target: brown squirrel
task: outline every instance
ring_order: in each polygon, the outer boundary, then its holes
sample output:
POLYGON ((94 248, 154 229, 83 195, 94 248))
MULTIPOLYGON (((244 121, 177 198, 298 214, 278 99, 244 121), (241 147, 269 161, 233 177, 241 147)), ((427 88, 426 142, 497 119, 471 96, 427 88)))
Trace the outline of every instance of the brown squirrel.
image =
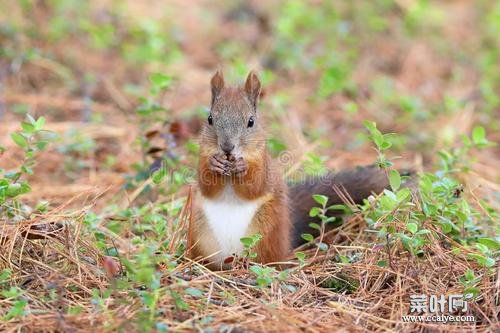
POLYGON ((375 167, 360 167, 356 169, 309 180, 289 187, 284 181, 281 173, 268 153, 266 147, 266 136, 257 108, 261 87, 260 80, 254 72, 250 72, 243 87, 226 87, 222 72, 218 70, 211 80, 212 99, 210 113, 201 133, 198 173, 198 182, 199 192, 195 201, 194 217, 188 233, 188 246, 189 256, 194 259, 204 258, 208 262, 208 266, 213 269, 228 269, 235 257, 241 254, 244 248, 240 238, 259 233, 262 237, 253 250, 257 255, 255 261, 263 263, 273 263, 286 260, 293 248, 302 242, 300 234, 306 232, 313 233, 307 224, 312 221, 308 214, 310 208, 316 205, 312 198, 312 194, 322 194, 329 197, 329 204, 341 204, 342 200, 333 188, 334 184, 343 187, 356 204, 373 193, 379 193, 389 184, 385 172, 375 167))

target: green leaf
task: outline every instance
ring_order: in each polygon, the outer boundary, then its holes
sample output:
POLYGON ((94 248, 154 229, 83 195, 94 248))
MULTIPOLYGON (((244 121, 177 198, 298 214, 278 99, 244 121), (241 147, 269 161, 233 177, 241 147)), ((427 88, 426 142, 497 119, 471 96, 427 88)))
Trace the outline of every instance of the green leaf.
POLYGON ((340 262, 346 264, 350 263, 350 261, 348 257, 344 255, 339 255, 340 262))
POLYGON ((39 131, 41 131, 43 128, 45 124, 45 119, 42 115, 41 117, 39 117, 36 121, 34 125, 36 130, 39 131))
POLYGON ((7 269, 3 269, 0 273, 0 283, 4 282, 9 279, 10 279, 12 273, 10 269, 6 268, 7 269))
POLYGON ((478 264, 485 267, 493 267, 495 264, 495 260, 489 257, 487 257, 481 254, 475 253, 469 253, 468 256, 469 258, 474 259, 475 259, 478 264))
POLYGON ((320 225, 319 225, 316 223, 309 223, 309 226, 314 229, 319 230, 321 229, 320 225))
POLYGON ((475 276, 474 271, 470 269, 467 269, 466 273, 465 271, 465 276, 466 280, 470 281, 474 280, 475 276))
POLYGON ((418 227, 416 223, 411 222, 406 225, 407 230, 411 232, 413 234, 417 233, 418 227))
POLYGON ((304 263, 305 259, 305 253, 300 251, 296 251, 298 252, 295 252, 295 255, 297 259, 298 259, 301 264, 304 263))
POLYGON ((253 265, 249 268, 250 270, 251 271, 257 275, 258 275, 262 274, 262 267, 257 265, 253 265))
POLYGON ((328 197, 323 195, 315 194, 312 196, 315 201, 324 207, 327 203, 328 201, 328 197))
POLYGON ((482 126, 475 126, 472 133, 472 140, 475 146, 484 146, 488 144, 490 142, 486 139, 485 130, 482 126))
POLYGON ((248 247, 252 245, 253 243, 253 239, 250 237, 243 237, 241 238, 240 239, 240 240, 243 245, 248 247))
POLYGON ((303 233, 305 234, 301 234, 301 237, 305 240, 309 242, 313 241, 314 239, 314 238, 311 234, 303 233))
POLYGON ((339 210, 346 214, 348 214, 351 210, 350 208, 343 204, 336 204, 328 207, 327 210, 339 210))
POLYGON ((453 230, 457 228, 449 219, 442 216, 440 217, 439 218, 439 224, 444 234, 449 233, 453 230))
POLYGON ((32 124, 25 122, 21 122, 21 126, 24 132, 28 134, 31 134, 35 132, 35 128, 32 124))
POLYGON ((317 207, 312 207, 309 212, 309 216, 312 217, 318 216, 321 212, 321 208, 317 207))
POLYGON ((385 150, 391 147, 392 145, 392 143, 388 141, 383 141, 379 146, 379 147, 381 150, 385 150))
POLYGON ((367 128, 371 135, 372 141, 376 144, 379 149, 383 149, 381 147, 383 146, 385 141, 383 136, 381 132, 377 129, 376 124, 375 122, 367 121, 365 121, 364 124, 365 128, 367 128))
POLYGON ((484 263, 484 266, 487 267, 491 267, 495 266, 496 261, 494 261, 496 260, 490 257, 487 257, 484 263))
POLYGON ((376 132, 372 133, 372 138, 374 142, 377 146, 378 148, 382 149, 384 143, 384 139, 382 133, 377 130, 376 132))
POLYGON ((21 184, 17 183, 13 183, 8 185, 5 191, 5 195, 8 197, 14 197, 20 194, 21 192, 21 184))
POLYGON ((492 238, 482 237, 484 238, 478 238, 478 243, 482 244, 489 248, 493 250, 499 250, 500 248, 500 242, 492 238))
POLYGON ((405 188, 400 189, 396 194, 397 201, 401 203, 406 201, 411 198, 411 193, 409 189, 405 187, 405 188))
POLYGON ((420 230, 415 234, 420 236, 422 235, 429 234, 432 232, 430 230, 426 229, 421 229, 423 230, 420 230))
POLYGON ((323 222, 326 223, 330 223, 336 221, 336 217, 334 216, 330 216, 332 217, 329 217, 325 219, 323 219, 323 222))
POLYGON ((23 173, 25 173, 29 175, 33 175, 33 169, 30 167, 26 165, 22 165, 20 169, 23 173))
POLYGON ((26 138, 22 135, 20 133, 14 132, 15 133, 11 133, 11 139, 20 147, 24 149, 24 148, 28 147, 28 142, 26 138))
POLYGON ((4 317, 3 319, 5 320, 9 320, 13 318, 23 316, 25 312, 24 310, 28 302, 26 299, 21 299, 17 301, 16 301, 9 311, 4 317))
POLYGON ((489 252, 488 247, 482 244, 478 243, 476 243, 475 246, 477 248, 483 253, 485 253, 485 254, 489 252))
POLYGON ((401 233, 399 234, 398 234, 401 241, 402 241, 403 245, 407 250, 411 250, 412 238, 402 233, 401 233))
POLYGON ((265 287, 271 284, 272 282, 272 280, 268 278, 260 277, 259 276, 256 280, 257 283, 259 287, 265 287))
POLYGON ((480 294, 480 290, 478 288, 474 287, 466 287, 468 288, 464 288, 463 295, 468 295, 472 294, 472 295, 474 298, 478 296, 480 294))
POLYGON ((365 120, 363 123, 366 129, 368 129, 370 133, 374 130, 376 130, 376 123, 372 121, 365 120))
POLYGON ((15 287, 11 287, 10 289, 1 291, 0 295, 1 294, 4 298, 13 298, 17 297, 21 294, 21 290, 19 288, 15 287))
POLYGON ((389 173, 389 177, 390 185, 393 191, 395 192, 400 188, 401 182, 401 177, 398 171, 394 169, 391 169, 389 173))

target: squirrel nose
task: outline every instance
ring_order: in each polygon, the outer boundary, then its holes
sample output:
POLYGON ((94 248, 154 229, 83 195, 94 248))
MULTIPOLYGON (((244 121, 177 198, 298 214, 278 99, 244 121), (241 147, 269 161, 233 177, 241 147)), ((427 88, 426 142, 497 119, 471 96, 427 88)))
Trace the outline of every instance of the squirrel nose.
POLYGON ((223 151, 227 154, 231 153, 235 146, 234 144, 227 142, 225 142, 220 145, 220 146, 223 151))

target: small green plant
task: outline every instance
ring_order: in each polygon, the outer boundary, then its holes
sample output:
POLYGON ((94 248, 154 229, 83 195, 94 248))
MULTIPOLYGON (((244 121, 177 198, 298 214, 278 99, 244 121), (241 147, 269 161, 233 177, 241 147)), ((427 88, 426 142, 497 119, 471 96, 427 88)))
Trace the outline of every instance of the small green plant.
POLYGON ((392 166, 392 162, 388 159, 386 157, 382 152, 388 149, 392 146, 392 144, 389 139, 390 134, 382 134, 377 127, 375 122, 365 121, 364 124, 365 128, 367 128, 370 133, 370 137, 373 142, 376 146, 377 152, 378 154, 377 165, 382 168, 387 168, 392 166))
MULTIPOLYGON (((125 275, 117 277, 115 283, 102 293, 94 297, 97 303, 102 307, 107 304, 106 299, 109 298, 114 290, 123 291, 127 291, 128 295, 124 293, 124 301, 130 297, 141 299, 142 307, 135 319, 138 325, 145 330, 150 330, 156 325, 160 315, 159 302, 160 298, 169 295, 172 299, 176 308, 183 311, 189 309, 189 306, 183 299, 184 294, 194 296, 198 294, 194 290, 172 287, 173 288, 163 286, 161 280, 171 272, 176 267, 177 263, 174 257, 168 254, 163 254, 159 251, 158 244, 152 241, 144 241, 139 244, 140 248, 134 256, 128 259, 120 258, 125 270, 125 275), (165 269, 159 269, 160 266, 165 269)), ((177 286, 182 288, 182 282, 177 286)))
POLYGON ((463 276, 459 277, 459 281, 462 285, 464 288, 463 292, 465 296, 467 294, 471 294, 475 297, 479 294, 479 290, 477 287, 481 279, 481 278, 475 275, 473 270, 469 269, 467 269, 467 270, 463 276))
MULTIPOLYGON (((312 198, 321 206, 317 207, 312 207, 309 212, 309 217, 316 217, 321 220, 321 224, 314 222, 309 223, 309 226, 313 229, 318 230, 320 234, 320 238, 318 243, 316 245, 320 251, 328 251, 328 245, 325 243, 323 243, 323 238, 325 231, 326 225, 332 223, 336 221, 336 216, 328 216, 328 212, 336 212, 340 211, 344 213, 349 213, 351 210, 345 205, 338 204, 329 206, 327 206, 328 201, 328 197, 323 195, 315 194, 312 198)), ((310 234, 306 233, 301 235, 303 239, 309 242, 313 241, 314 237, 310 234)))
POLYGON ((242 254, 243 258, 250 259, 254 259, 258 256, 254 249, 255 247, 262 238, 263 237, 259 234, 254 234, 256 235, 253 235, 241 238, 240 240, 244 247, 242 254))
POLYGON ((28 304, 28 300, 22 297, 23 293, 21 289, 17 287, 11 287, 10 289, 6 290, 0 292, 1 296, 6 299, 5 300, 13 302, 13 303, 7 314, 4 315, 2 319, 6 321, 15 318, 24 316, 26 313, 25 309, 28 304))
MULTIPOLYGON (((419 227, 418 217, 413 216, 414 211, 413 209, 414 205, 411 201, 411 194, 409 188, 401 188, 402 178, 399 172, 396 169, 386 170, 389 179, 390 189, 384 190, 383 194, 378 201, 378 216, 371 216, 367 221, 379 229, 378 236, 384 239, 393 238, 399 239, 407 250, 408 250, 414 255, 420 254, 420 249, 426 242, 425 235, 430 231, 419 227), (403 211, 408 214, 394 214, 403 211)), ((378 155, 377 161, 377 165, 381 168, 387 169, 392 166, 392 162, 387 158, 383 152, 393 146, 389 140, 390 134, 382 134, 378 129, 375 122, 365 121, 364 125, 369 130, 371 140, 375 143, 378 155)))
MULTIPOLYGON (((21 130, 11 134, 11 139, 16 145, 22 149, 24 156, 19 167, 15 170, 7 171, 0 169, 0 208, 1 206, 0 214, 5 214, 10 217, 12 217, 22 211, 21 207, 16 199, 20 196, 31 191, 28 181, 23 178, 34 174, 33 168, 36 164, 36 154, 46 149, 48 143, 54 139, 54 133, 44 130, 45 118, 43 117, 36 119, 27 114, 26 120, 21 123, 21 130)), ((0 149, 1 154, 2 148, 0 149)))
POLYGON ((299 266, 302 267, 304 267, 306 263, 306 257, 305 253, 301 251, 297 251, 296 253, 295 251, 295 256, 299 262, 299 266))
POLYGON ((5 269, 0 272, 0 295, 4 302, 11 304, 11 305, 8 311, 2 318, 3 321, 7 321, 16 318, 24 316, 26 312, 26 307, 28 303, 27 299, 23 297, 23 291, 19 287, 15 286, 9 286, 8 282, 11 278, 12 273, 10 269, 5 269))
MULTIPOLYGON (((371 227, 378 230, 378 236, 386 241, 388 248, 398 241, 414 256, 421 256, 425 250, 425 245, 436 239, 442 239, 442 235, 447 235, 466 248, 468 258, 475 261, 483 267, 494 267, 499 251, 499 244, 496 239, 483 234, 478 222, 483 218, 492 218, 487 215, 483 216, 471 206, 462 196, 462 185, 452 176, 458 171, 467 171, 466 164, 468 160, 467 154, 471 148, 480 149, 491 145, 486 138, 484 128, 476 127, 472 132, 472 138, 464 137, 463 146, 455 149, 452 153, 440 152, 440 161, 441 169, 435 173, 425 173, 419 176, 418 187, 419 197, 414 199, 419 201, 418 206, 413 202, 411 192, 408 188, 402 186, 403 179, 397 170, 388 170, 390 189, 386 189, 373 206, 370 202, 366 201, 363 209, 366 220, 371 227)), ((379 165, 386 168, 391 165, 381 152, 391 146, 386 143, 385 136, 378 131, 374 123, 368 122, 364 125, 368 128, 379 153, 379 165)), ((456 247, 455 251, 459 254, 460 250, 456 247)))
POLYGON ((281 271, 277 271, 274 267, 265 266, 261 265, 253 265, 250 267, 250 271, 257 275, 256 282, 258 287, 262 288, 267 287, 274 283, 274 282, 283 281, 288 277, 289 272, 286 270, 281 271))

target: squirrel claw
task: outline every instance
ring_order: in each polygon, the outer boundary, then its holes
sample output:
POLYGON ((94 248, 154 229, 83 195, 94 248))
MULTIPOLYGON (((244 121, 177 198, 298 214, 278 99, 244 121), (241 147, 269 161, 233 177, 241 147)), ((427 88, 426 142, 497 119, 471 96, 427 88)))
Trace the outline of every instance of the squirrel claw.
POLYGON ((225 156, 218 154, 214 155, 210 158, 210 170, 216 173, 217 173, 228 176, 230 173, 231 162, 226 159, 225 160, 225 156))
POLYGON ((234 174, 238 176, 245 176, 248 170, 248 163, 241 157, 234 162, 233 170, 232 168, 232 170, 234 174))

